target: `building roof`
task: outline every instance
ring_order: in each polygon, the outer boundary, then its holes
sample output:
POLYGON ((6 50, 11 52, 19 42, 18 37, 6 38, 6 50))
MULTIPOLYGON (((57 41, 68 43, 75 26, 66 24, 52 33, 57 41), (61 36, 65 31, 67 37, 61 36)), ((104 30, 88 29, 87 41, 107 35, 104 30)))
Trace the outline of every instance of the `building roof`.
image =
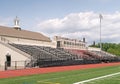
POLYGON ((36 40, 50 42, 51 41, 49 37, 47 37, 40 33, 30 31, 26 30, 21 30, 23 29, 19 30, 14 28, 15 27, 10 27, 0 26, 0 36, 5 36, 19 38, 28 39, 32 40, 36 40))

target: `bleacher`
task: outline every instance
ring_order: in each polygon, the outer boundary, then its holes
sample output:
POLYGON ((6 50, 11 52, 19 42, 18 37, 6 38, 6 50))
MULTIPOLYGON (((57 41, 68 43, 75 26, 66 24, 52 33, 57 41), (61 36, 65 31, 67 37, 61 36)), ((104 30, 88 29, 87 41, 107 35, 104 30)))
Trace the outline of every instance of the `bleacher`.
MULTIPOLYGON (((12 46, 30 55, 31 56, 31 60, 30 63, 27 64, 27 66, 41 66, 39 67, 44 66, 49 66, 58 65, 62 65, 59 63, 66 61, 74 60, 78 57, 77 56, 66 51, 63 49, 55 48, 40 46, 32 45, 28 45, 14 44, 9 44, 12 46)), ((63 64, 64 66, 64 63, 63 64)))
POLYGON ((42 50, 43 49, 37 49, 36 46, 27 45, 15 44, 9 44, 13 46, 14 46, 14 47, 19 49, 24 52, 32 56, 30 57, 35 60, 39 58, 41 60, 57 60, 60 58, 58 58, 55 56, 54 56, 51 54, 42 50))
POLYGON ((50 53, 53 55, 54 55, 63 60, 65 60, 76 59, 77 56, 66 51, 64 49, 58 48, 45 47, 41 46, 43 47, 39 46, 35 46, 38 48, 50 53))
POLYGON ((101 62, 115 62, 120 61, 120 57, 114 56, 116 55, 113 55, 104 51, 96 51, 82 50, 78 50, 68 49, 68 51, 70 51, 72 53, 77 54, 80 59, 87 60, 99 60, 101 62))
POLYGON ((115 55, 108 53, 104 51, 88 51, 92 53, 93 53, 93 54, 98 56, 100 59, 101 60, 106 62, 110 62, 119 61, 120 59, 120 57, 118 57, 115 55))
POLYGON ((108 53, 104 51, 89 51, 92 52, 100 56, 104 56, 105 57, 109 56, 114 57, 115 55, 108 53))
POLYGON ((45 47, 43 46, 30 45, 16 44, 9 44, 12 46, 30 55, 31 57, 31 61, 25 65, 27 66, 25 67, 33 67, 37 66, 41 67, 56 66, 74 65, 81 64, 91 64, 105 62, 115 62, 120 61, 120 58, 119 58, 116 56, 103 52, 94 51, 80 50, 69 50, 69 49, 67 50, 60 48, 45 47))
POLYGON ((85 50, 78 50, 68 49, 68 51, 74 54, 78 55, 79 60, 80 59, 87 60, 95 60, 97 59, 92 56, 93 55, 87 54, 89 53, 85 50))

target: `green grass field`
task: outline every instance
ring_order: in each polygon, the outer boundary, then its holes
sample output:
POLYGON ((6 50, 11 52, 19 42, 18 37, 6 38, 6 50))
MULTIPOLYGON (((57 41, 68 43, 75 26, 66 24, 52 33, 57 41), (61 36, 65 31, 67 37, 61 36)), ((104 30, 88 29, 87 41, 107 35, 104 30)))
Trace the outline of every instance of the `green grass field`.
MULTIPOLYGON (((41 74, 28 76, 20 77, 10 78, 4 79, 0 79, 0 84, 72 84, 76 82, 78 82, 89 79, 102 76, 115 73, 120 72, 120 66, 113 66, 111 67, 97 68, 93 69, 79 70, 70 71, 62 72, 53 73, 45 74, 41 74)), ((87 84, 120 84, 120 75, 116 75, 116 76, 109 77, 102 79, 97 80, 88 82, 89 83, 84 83, 87 84)))
POLYGON ((120 74, 118 75, 117 75, 109 77, 102 79, 97 80, 88 82, 89 83, 83 83, 86 84, 120 84, 120 74))

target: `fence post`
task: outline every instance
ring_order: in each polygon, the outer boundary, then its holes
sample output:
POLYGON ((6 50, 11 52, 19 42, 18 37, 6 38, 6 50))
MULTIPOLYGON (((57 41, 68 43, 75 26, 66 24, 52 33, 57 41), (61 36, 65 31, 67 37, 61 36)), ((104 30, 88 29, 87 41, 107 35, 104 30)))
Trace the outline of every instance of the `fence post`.
POLYGON ((26 60, 24 64, 24 69, 26 69, 26 60))
POLYGON ((17 61, 15 61, 15 71, 17 68, 17 61))

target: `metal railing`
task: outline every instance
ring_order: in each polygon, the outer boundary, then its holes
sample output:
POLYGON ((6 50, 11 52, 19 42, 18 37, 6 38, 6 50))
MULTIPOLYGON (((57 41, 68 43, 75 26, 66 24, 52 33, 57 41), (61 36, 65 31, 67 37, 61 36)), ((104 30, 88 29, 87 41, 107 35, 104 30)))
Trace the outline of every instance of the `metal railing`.
POLYGON ((22 69, 29 68, 31 66, 26 66, 31 62, 27 60, 28 61, 6 61, 5 64, 5 70, 13 70, 22 69))

